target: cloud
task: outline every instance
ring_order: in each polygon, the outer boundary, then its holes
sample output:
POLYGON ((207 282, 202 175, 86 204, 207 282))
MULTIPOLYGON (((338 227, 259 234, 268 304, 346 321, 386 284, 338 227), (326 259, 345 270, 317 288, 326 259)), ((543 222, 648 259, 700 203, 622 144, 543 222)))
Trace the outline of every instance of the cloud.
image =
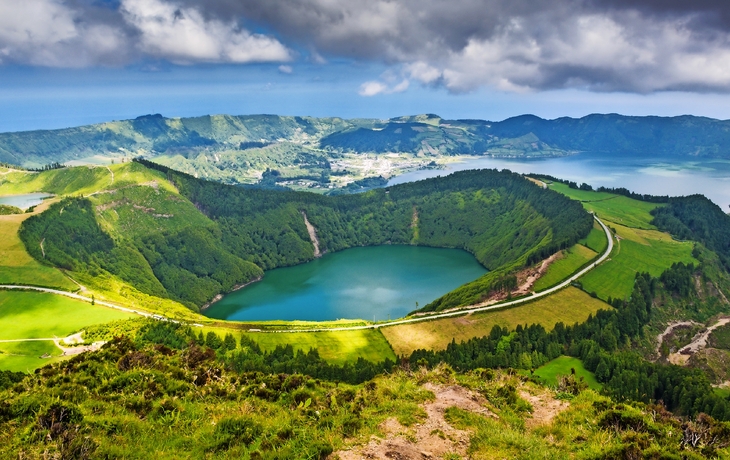
POLYGON ((101 22, 93 23, 86 21, 81 13, 56 0, 26 0, 22 1, 0 0, 0 59, 5 62, 58 67, 79 67, 101 63, 112 64, 126 59, 126 38, 122 30, 118 27, 101 22))
POLYGON ((279 0, 133 0, 106 1, 88 0, 0 0, 0 62, 49 66, 123 65, 134 62, 167 61, 179 64, 272 62, 284 65, 278 70, 285 73, 296 58, 323 65, 341 59, 386 64, 393 74, 363 83, 358 92, 367 95, 401 92, 414 83, 465 93, 485 86, 506 91, 536 91, 565 88, 646 93, 668 90, 730 92, 730 2, 717 0, 558 0, 543 2, 531 0, 279 0))
POLYGON ((291 74, 293 73, 293 69, 292 66, 286 65, 280 65, 278 68, 279 72, 285 74, 291 74))
POLYGON ((125 20, 140 31, 139 46, 142 51, 149 55, 166 59, 175 63, 188 64, 200 62, 223 63, 276 62, 287 61, 292 58, 288 49, 276 39, 260 34, 252 34, 241 28, 233 21, 226 22, 216 19, 206 19, 199 9, 190 7, 185 8, 160 0, 122 0, 121 10, 125 20))

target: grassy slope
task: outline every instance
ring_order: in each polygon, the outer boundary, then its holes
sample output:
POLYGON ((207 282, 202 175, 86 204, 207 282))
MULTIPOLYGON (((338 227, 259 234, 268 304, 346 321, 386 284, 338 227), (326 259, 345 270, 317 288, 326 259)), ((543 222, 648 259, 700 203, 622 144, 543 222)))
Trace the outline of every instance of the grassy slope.
POLYGON ((585 369, 581 360, 573 357, 565 356, 561 356, 551 361, 535 370, 534 375, 538 377, 540 381, 548 385, 553 386, 557 386, 557 375, 570 375, 573 368, 577 378, 583 377, 584 381, 588 384, 589 388, 596 390, 600 390, 602 386, 596 379, 593 373, 585 369))
POLYGON ((598 223, 594 221, 594 227, 586 238, 578 242, 581 244, 600 254, 604 252, 606 248, 608 243, 606 238, 605 233, 598 223))
MULTIPOLYGON (((595 292, 601 299, 614 298, 626 298, 631 292, 636 272, 648 272, 654 276, 658 276, 675 262, 698 263, 691 255, 693 244, 689 242, 678 242, 672 239, 670 235, 659 231, 650 223, 653 218, 649 212, 660 205, 631 199, 623 196, 571 189, 566 185, 554 182, 550 187, 574 199, 581 200, 585 208, 594 212, 616 231, 618 239, 609 260, 587 274, 581 280, 584 289, 588 292, 595 292)), ((591 238, 590 234, 586 241, 591 238)))
MULTIPOLYGON (((64 337, 86 326, 131 317, 130 314, 100 306, 93 306, 87 303, 52 294, 33 292, 0 291, 0 340, 64 337)), ((60 355, 60 351, 51 341, 46 342, 28 342, 0 343, 0 369, 25 371, 39 367, 55 360, 38 358, 46 353, 56 357, 60 355)))
POLYGON ((589 315, 601 309, 611 308, 603 302, 590 296, 577 288, 569 287, 549 296, 519 307, 489 312, 477 313, 471 315, 382 328, 383 334, 390 343, 397 355, 409 355, 414 349, 444 349, 453 338, 458 342, 472 338, 488 335, 495 324, 512 329, 519 325, 538 323, 550 331, 558 321, 567 324, 585 321, 589 315))
POLYGON ((554 190, 559 192, 571 198, 582 202, 584 206, 587 210, 595 212, 600 218, 606 220, 630 227, 649 229, 657 228, 650 224, 652 217, 648 212, 661 204, 643 202, 622 196, 599 192, 593 192, 571 189, 565 184, 554 182, 549 186, 554 190))
MULTIPOLYGON (((58 269, 43 265, 31 257, 26 250, 18 235, 18 230, 22 222, 33 214, 5 215, 0 217, 0 284, 17 284, 41 286, 71 291, 76 290, 77 286, 73 283, 58 269)), ((41 212, 50 205, 50 201, 46 200, 36 208, 34 214, 41 212)))
POLYGON ((596 252, 580 244, 563 251, 563 257, 552 263, 545 274, 537 280, 534 286, 534 291, 540 291, 545 289, 558 283, 572 274, 585 264, 597 256, 596 252))
POLYGON ((322 358, 330 362, 338 364, 355 361, 360 357, 373 362, 378 362, 387 359, 395 360, 397 357, 383 335, 379 330, 357 330, 353 331, 298 333, 285 334, 281 333, 255 333, 243 334, 254 340, 266 351, 272 350, 278 345, 291 344, 295 350, 307 351, 311 348, 316 348, 322 358))
POLYGON ((691 255, 693 244, 689 242, 679 242, 672 240, 668 234, 653 230, 647 230, 633 229, 617 225, 612 225, 620 239, 616 244, 609 260, 587 274, 581 280, 584 289, 589 292, 596 292, 603 300, 609 297, 618 298, 625 298, 631 293, 636 272, 647 272, 654 276, 658 276, 675 262, 698 263, 691 255))

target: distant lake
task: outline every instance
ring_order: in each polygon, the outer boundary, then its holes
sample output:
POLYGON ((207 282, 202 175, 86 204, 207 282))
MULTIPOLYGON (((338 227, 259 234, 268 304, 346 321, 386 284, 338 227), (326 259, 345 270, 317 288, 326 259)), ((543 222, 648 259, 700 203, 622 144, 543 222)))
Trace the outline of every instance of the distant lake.
POLYGON ((14 195, 0 196, 0 204, 14 206, 24 210, 41 203, 43 199, 52 196, 46 193, 29 193, 31 194, 14 195))
POLYGON ((518 159, 500 159, 488 157, 479 157, 447 165, 445 169, 414 171, 392 178, 387 185, 393 185, 448 174, 455 171, 470 169, 507 169, 522 174, 529 173, 544 174, 581 183, 585 182, 595 187, 624 187, 632 191, 645 194, 677 196, 695 194, 703 194, 721 207, 724 212, 730 211, 730 160, 696 160, 688 161, 687 157, 641 158, 620 156, 607 159, 604 155, 583 153, 566 157, 528 160, 518 159))
POLYGON ((308 263, 267 271, 263 279, 240 290, 227 295, 204 312, 209 317, 232 320, 321 320, 351 319, 384 320, 402 317, 417 308, 416 302, 421 307, 467 282, 474 280, 488 271, 471 255, 463 250, 394 245, 360 247, 329 254, 308 263))

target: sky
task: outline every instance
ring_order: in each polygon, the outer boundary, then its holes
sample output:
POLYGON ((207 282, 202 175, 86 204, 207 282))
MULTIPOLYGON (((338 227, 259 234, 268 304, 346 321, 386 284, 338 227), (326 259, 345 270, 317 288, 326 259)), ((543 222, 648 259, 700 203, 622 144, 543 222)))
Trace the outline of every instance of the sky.
POLYGON ((526 113, 551 118, 613 112, 629 115, 696 115, 730 119, 730 2, 714 0, 559 0, 540 2, 528 0, 0 0, 0 131, 58 128, 158 113, 171 117, 220 113, 239 114, 268 113, 295 115, 386 118, 417 113, 435 113, 447 118, 474 118, 498 120, 526 113))

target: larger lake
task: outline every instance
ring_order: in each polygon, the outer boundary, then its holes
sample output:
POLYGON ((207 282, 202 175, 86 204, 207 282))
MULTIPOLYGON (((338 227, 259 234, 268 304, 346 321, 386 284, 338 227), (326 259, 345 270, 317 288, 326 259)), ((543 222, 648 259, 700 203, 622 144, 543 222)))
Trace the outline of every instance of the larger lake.
POLYGON ((399 318, 465 283, 473 280, 487 272, 472 255, 462 250, 393 245, 354 248, 330 254, 304 264, 267 271, 262 280, 226 296, 204 312, 212 318, 244 321, 251 320, 331 320, 344 318, 353 319, 382 320, 399 318))
POLYGON ((730 211, 730 160, 689 159, 685 157, 630 157, 624 156, 610 157, 596 154, 583 153, 576 155, 556 158, 527 160, 484 157, 470 158, 465 161, 451 163, 441 170, 420 170, 411 172, 392 178, 387 185, 391 185, 443 175, 459 170, 472 169, 508 169, 515 172, 545 174, 594 186, 623 187, 638 193, 677 196, 700 193, 711 199, 726 212, 730 211))

